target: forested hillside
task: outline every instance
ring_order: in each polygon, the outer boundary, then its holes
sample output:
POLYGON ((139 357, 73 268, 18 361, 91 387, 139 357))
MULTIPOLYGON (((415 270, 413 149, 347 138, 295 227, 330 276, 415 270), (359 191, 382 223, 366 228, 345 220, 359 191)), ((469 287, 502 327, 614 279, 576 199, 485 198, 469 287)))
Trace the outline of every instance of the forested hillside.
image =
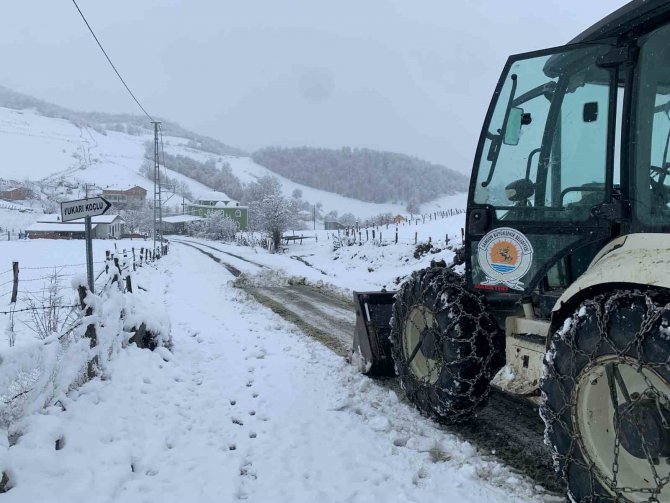
MULTIPOLYGON (((203 162, 184 155, 172 155, 168 153, 162 152, 161 158, 165 167, 171 170, 189 177, 215 190, 223 192, 234 199, 240 201, 243 197, 243 187, 239 180, 232 172, 230 165, 227 163, 222 163, 219 167, 213 159, 203 162)), ((153 180, 153 144, 149 141, 145 147, 145 158, 149 163, 143 165, 142 174, 148 178, 153 180)))
POLYGON ((338 150, 305 147, 293 148, 282 148, 270 147, 255 152, 252 157, 255 162, 298 183, 365 201, 377 203, 394 202, 401 202, 409 204, 418 204, 432 200, 440 196, 466 191, 468 181, 465 176, 445 167, 427 162, 420 159, 402 154, 364 149, 343 148, 338 150))

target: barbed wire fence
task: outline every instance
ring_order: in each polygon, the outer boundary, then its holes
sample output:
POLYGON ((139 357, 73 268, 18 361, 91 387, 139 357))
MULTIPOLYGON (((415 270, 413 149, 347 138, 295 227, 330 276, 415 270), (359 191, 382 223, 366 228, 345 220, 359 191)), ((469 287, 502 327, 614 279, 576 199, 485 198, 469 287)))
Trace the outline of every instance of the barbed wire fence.
POLYGON ((74 316, 60 327, 60 331, 49 334, 43 338, 0 349, 0 429, 7 428, 21 418, 48 406, 67 403, 66 393, 103 372, 107 362, 124 344, 135 342, 141 347, 146 347, 141 339, 148 333, 145 323, 134 320, 124 320, 125 311, 143 300, 134 296, 131 302, 120 302, 121 297, 143 288, 133 283, 133 273, 139 268, 152 264, 168 252, 167 243, 158 254, 147 248, 107 251, 104 260, 94 263, 100 272, 96 275, 96 295, 90 292, 82 269, 86 264, 68 264, 22 267, 15 261, 9 269, 0 271, 1 299, 10 299, 9 309, 0 310, 0 315, 9 315, 6 333, 14 332, 15 315, 32 314, 39 311, 63 309, 74 316), (30 295, 40 295, 53 286, 54 269, 72 278, 72 287, 76 292, 76 300, 64 301, 65 297, 57 294, 58 303, 42 305, 30 302, 30 295))
POLYGON ((448 232, 440 234, 433 228, 429 231, 420 231, 420 225, 450 218, 465 214, 465 209, 455 208, 447 210, 417 215, 402 216, 398 215, 389 220, 376 221, 367 221, 331 230, 327 235, 327 239, 332 239, 335 248, 360 244, 370 242, 382 246, 396 244, 407 244, 418 245, 423 242, 433 246, 448 246, 464 236, 456 234, 451 236, 448 232), (412 233, 406 231, 413 227, 417 229, 412 233), (409 228, 401 230, 405 227, 409 228))

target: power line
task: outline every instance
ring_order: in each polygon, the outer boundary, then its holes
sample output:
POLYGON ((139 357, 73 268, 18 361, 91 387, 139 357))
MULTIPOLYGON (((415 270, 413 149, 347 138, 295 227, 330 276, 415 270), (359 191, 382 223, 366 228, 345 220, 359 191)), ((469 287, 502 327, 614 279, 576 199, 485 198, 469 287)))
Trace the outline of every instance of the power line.
POLYGON ((77 3, 76 0, 72 0, 75 6, 86 25, 109 63, 124 86, 133 99, 146 116, 148 117, 151 122, 153 119, 149 113, 148 113, 135 96, 130 89, 111 60, 107 53, 98 39, 77 3))

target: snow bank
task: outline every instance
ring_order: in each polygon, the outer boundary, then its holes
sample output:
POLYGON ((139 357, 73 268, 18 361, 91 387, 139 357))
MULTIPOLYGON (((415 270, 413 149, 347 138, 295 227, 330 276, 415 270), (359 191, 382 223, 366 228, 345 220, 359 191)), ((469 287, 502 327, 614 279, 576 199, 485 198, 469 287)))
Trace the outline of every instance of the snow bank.
MULTIPOLYGON (((123 292, 123 282, 118 282, 118 270, 114 267, 109 267, 106 273, 108 280, 98 295, 88 292, 84 300, 85 306, 72 326, 64 334, 54 334, 43 340, 36 340, 14 347, 0 347, 0 430, 6 428, 11 429, 20 419, 45 407, 63 400, 68 392, 86 380, 91 370, 106 375, 108 364, 128 342, 134 330, 142 324, 154 335, 159 346, 170 346, 170 326, 168 313, 145 294, 129 294, 123 292), (93 341, 91 335, 92 328, 95 334, 93 341)), ((75 274, 70 283, 75 291, 86 283, 85 275, 75 274)))

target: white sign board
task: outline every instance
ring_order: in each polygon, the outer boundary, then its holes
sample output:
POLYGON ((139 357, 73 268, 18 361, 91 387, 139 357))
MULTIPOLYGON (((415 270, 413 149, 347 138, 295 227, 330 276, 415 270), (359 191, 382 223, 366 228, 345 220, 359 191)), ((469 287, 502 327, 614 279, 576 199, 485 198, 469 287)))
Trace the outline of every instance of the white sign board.
POLYGON ((61 204, 61 221, 64 222, 82 218, 96 216, 104 214, 111 207, 111 203, 102 197, 101 196, 86 199, 63 202, 61 204))

